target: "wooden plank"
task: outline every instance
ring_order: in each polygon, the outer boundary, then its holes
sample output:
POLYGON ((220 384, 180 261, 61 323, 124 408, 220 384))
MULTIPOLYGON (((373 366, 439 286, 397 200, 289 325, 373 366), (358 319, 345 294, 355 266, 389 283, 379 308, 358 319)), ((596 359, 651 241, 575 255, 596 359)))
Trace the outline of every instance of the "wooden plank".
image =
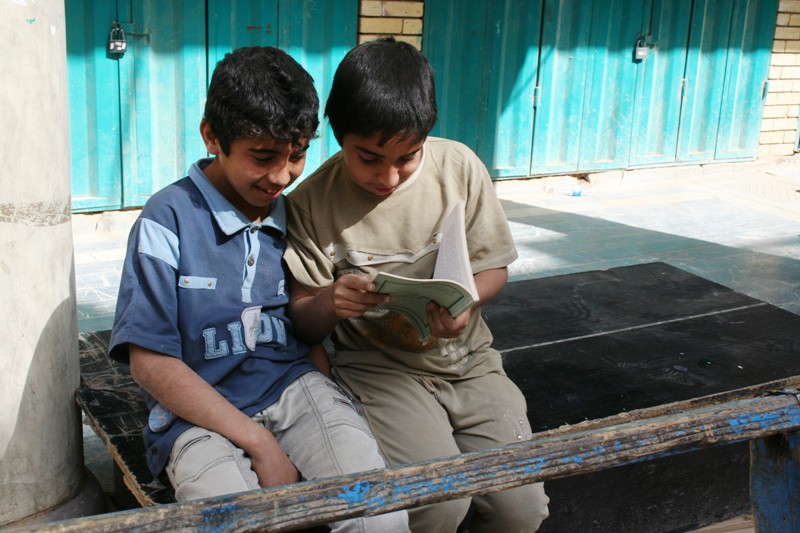
POLYGON ((800 433, 793 432, 756 439, 750 443, 751 455, 751 496, 753 503, 754 520, 758 531, 776 533, 793 533, 800 530, 800 433))
POLYGON ((76 399, 92 429, 104 443, 121 474, 125 485, 140 505, 147 506, 174 502, 173 489, 167 481, 152 477, 146 462, 146 452, 142 434, 148 411, 138 386, 131 376, 127 365, 121 364, 109 358, 107 353, 110 331, 80 334, 81 386, 77 393, 76 399))
POLYGON ((634 415, 631 422, 586 430, 574 426, 571 431, 557 430, 540 434, 533 440, 495 449, 412 465, 331 478, 204 500, 172 504, 51 524, 36 530, 57 532, 186 530, 202 526, 206 531, 285 531, 355 516, 376 514, 430 503, 501 490, 533 482, 559 478, 723 444, 775 435, 800 429, 800 402, 793 394, 779 394, 774 396, 747 398, 644 419, 634 415))

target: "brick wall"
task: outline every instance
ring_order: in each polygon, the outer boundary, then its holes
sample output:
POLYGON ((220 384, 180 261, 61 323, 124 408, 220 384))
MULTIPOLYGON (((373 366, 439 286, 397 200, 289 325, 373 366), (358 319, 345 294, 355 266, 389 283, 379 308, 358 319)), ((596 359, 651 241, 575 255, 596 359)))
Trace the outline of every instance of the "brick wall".
POLYGON ((374 39, 381 36, 392 35, 398 40, 406 41, 422 50, 423 1, 389 0, 360 0, 359 33, 358 42, 360 43, 374 39))
POLYGON ((800 0, 780 0, 778 15, 769 74, 769 90, 764 111, 760 140, 759 157, 788 155, 793 153, 796 147, 798 127, 798 117, 800 113, 800 0))

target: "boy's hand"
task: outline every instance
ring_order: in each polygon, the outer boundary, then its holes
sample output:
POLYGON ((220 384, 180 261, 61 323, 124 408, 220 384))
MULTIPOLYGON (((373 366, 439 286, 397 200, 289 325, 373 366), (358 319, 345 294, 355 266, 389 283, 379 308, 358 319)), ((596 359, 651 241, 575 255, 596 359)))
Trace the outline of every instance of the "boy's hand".
POLYGON ((337 317, 341 319, 359 317, 369 310, 378 305, 390 302, 390 296, 376 293, 376 285, 368 276, 356 274, 346 274, 337 280, 329 289, 330 303, 337 317))
POLYGON ((451 317, 446 308, 438 306, 433 302, 429 302, 427 309, 428 320, 430 325, 431 335, 440 338, 454 338, 460 335, 465 329, 471 316, 472 307, 468 309, 456 317, 451 317))
POLYGON ((300 480, 299 472, 269 431, 263 428, 264 438, 259 445, 248 447, 245 451, 251 459, 252 467, 258 477, 259 485, 263 488, 296 482, 300 480))

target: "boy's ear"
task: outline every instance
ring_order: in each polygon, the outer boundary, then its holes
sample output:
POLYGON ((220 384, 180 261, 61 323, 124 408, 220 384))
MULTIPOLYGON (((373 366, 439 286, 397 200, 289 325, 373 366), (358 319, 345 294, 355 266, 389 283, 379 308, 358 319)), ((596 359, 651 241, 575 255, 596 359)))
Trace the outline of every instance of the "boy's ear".
POLYGON ((218 139, 207 122, 203 119, 200 125, 200 132, 205 144, 207 151, 210 154, 217 155, 222 152, 218 139))

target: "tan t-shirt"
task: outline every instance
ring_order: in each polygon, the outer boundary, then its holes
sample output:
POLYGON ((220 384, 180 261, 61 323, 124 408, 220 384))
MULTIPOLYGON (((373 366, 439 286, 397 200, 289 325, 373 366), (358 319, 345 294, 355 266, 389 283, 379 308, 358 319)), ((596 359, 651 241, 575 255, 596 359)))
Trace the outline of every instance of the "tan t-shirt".
MULTIPOLYGON (((289 246, 284 257, 295 278, 311 292, 315 294, 345 273, 360 272, 373 278, 379 270, 409 277, 428 278, 432 277, 438 244, 435 239, 452 207, 462 200, 466 203, 465 221, 470 261, 473 273, 509 265, 517 256, 508 224, 485 166, 469 148, 458 142, 431 137, 425 142, 420 167, 402 186, 388 197, 378 197, 362 189, 351 180, 340 153, 333 156, 289 194, 289 246)), ((378 308, 358 318, 341 320, 333 333, 336 352, 331 361, 336 365, 382 366, 455 377, 469 375, 478 364, 490 363, 478 373, 500 369, 500 355, 490 348, 492 337, 479 312, 473 313, 465 332, 456 339, 420 338, 410 322, 394 311, 378 308)))

